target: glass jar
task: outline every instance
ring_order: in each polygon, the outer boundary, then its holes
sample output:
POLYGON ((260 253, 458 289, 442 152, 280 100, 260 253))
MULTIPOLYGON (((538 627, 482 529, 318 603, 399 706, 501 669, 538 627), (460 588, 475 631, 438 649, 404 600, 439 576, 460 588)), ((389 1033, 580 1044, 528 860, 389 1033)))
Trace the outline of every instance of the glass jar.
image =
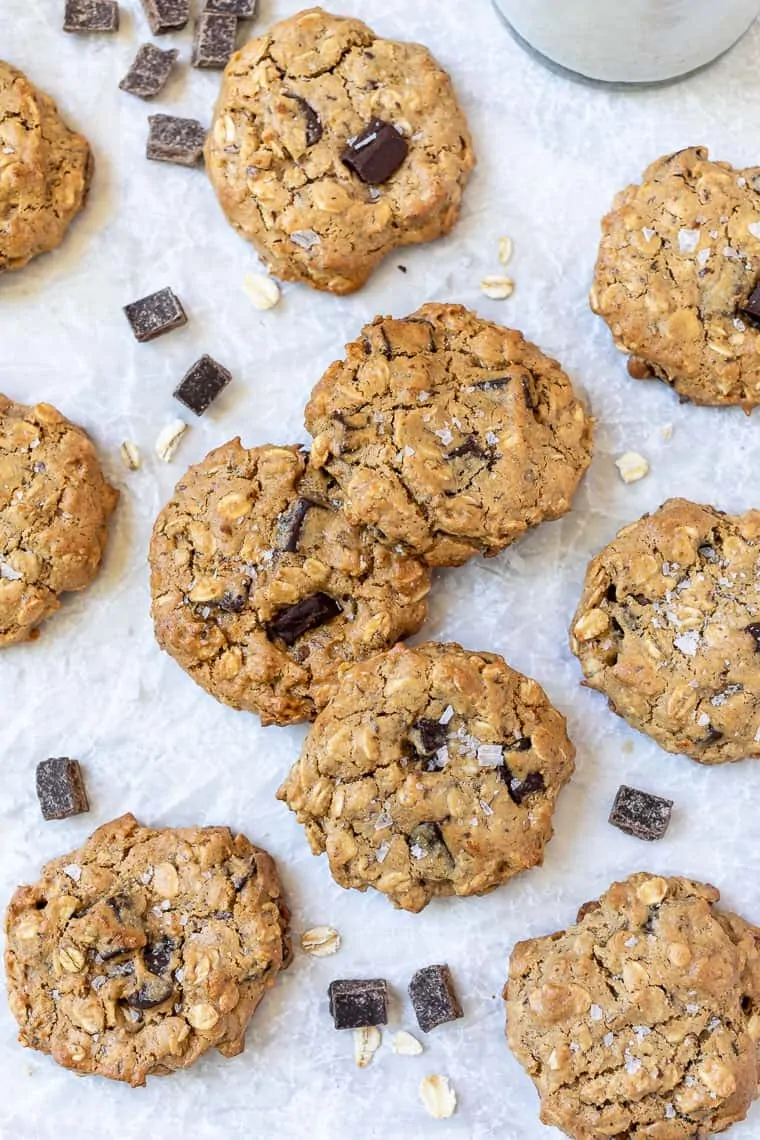
POLYGON ((650 84, 673 80, 690 73, 713 61, 738 41, 760 13, 760 0, 493 0, 516 38, 549 65, 581 79, 618 84, 650 84))

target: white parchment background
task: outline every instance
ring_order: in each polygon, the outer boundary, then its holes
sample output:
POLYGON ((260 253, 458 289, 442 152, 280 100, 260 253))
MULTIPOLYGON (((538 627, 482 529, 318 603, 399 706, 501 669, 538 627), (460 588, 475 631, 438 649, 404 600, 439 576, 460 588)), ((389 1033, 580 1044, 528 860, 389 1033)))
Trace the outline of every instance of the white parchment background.
MULTIPOLYGON (((255 257, 224 221, 203 171, 145 162, 147 105, 116 87, 148 29, 137 0, 125 0, 119 36, 75 37, 60 33, 63 0, 0 0, 0 55, 28 72, 93 144, 98 166, 89 205, 61 250, 0 281, 0 389, 19 401, 49 400, 94 434, 110 476, 123 491, 103 574, 92 589, 69 600, 36 642, 0 654, 0 889, 3 904, 17 882, 33 880, 42 861, 76 847, 94 827, 129 809, 153 825, 230 824, 276 855, 294 913, 293 930, 330 922, 344 934, 340 956, 316 962, 301 954, 255 1016, 243 1055, 229 1062, 210 1055, 191 1070, 136 1090, 99 1079, 80 1079, 16 1044, 14 1020, 0 1002, 0 1136, 5 1140, 150 1140, 308 1136, 316 1139, 429 1137, 540 1140, 560 1135, 539 1125, 533 1086, 505 1048, 500 992, 514 940, 562 927, 614 878, 641 869, 701 876, 721 887, 727 903, 760 922, 760 852, 757 835, 760 766, 751 762, 710 770, 666 754, 611 715, 600 696, 583 690, 565 636, 587 561, 621 526, 676 493, 735 512, 760 504, 756 415, 680 406, 664 385, 633 383, 586 299, 601 216, 615 193, 660 154, 699 142, 739 166, 759 162, 760 27, 713 69, 676 87, 631 95, 578 87, 544 71, 511 41, 486 0, 341 0, 341 11, 366 17, 383 36, 423 40, 451 72, 473 130, 480 163, 453 238, 390 258, 363 292, 342 300, 288 284, 279 308, 258 314, 241 289, 255 257), (579 753, 577 775, 561 800, 545 865, 485 898, 433 903, 420 917, 394 912, 383 897, 339 890, 273 792, 298 751, 304 730, 262 729, 255 717, 227 709, 204 694, 153 644, 145 553, 153 519, 187 464, 238 433, 247 445, 305 440, 300 413, 311 386, 363 323, 379 312, 403 315, 427 300, 455 300, 517 327, 562 361, 598 416, 595 461, 570 517, 539 530, 497 559, 437 574, 427 636, 503 653, 514 666, 538 678, 567 717, 579 753), (386 1044, 367 1071, 354 1068, 351 1035, 335 1033, 326 1009, 325 987, 336 976, 385 976, 394 987, 393 1027, 415 1028, 405 991, 412 970, 434 961, 450 962, 467 1017, 430 1035, 422 1058, 396 1057, 386 1044), (207 350, 233 370, 234 384, 188 435, 172 467, 151 453, 156 434, 178 411, 171 389, 190 363, 207 350), (51 754, 76 756, 85 767, 92 812, 67 822, 41 823, 34 793, 34 765, 51 754), (677 803, 666 840, 652 847, 614 831, 605 820, 621 780, 665 794, 677 803), (179 292, 190 324, 153 344, 137 345, 121 311, 121 305, 167 284, 179 292), (478 292, 482 275, 498 272, 497 241, 503 233, 514 238, 516 293, 506 304, 489 301, 478 292), (448 1074, 460 1105, 451 1122, 431 1121, 418 1102, 418 1082, 432 1072, 448 1074), (621 484, 612 459, 631 447, 650 458, 652 474, 634 487, 621 484), (130 475, 120 465, 117 446, 127 437, 142 446, 145 467, 130 475)), ((220 77, 188 69, 190 34, 164 38, 181 49, 182 65, 156 108, 208 120, 220 77)), ((298 0, 264 0, 256 29, 298 10, 298 0)), ((760 1134, 760 1107, 731 1136, 747 1140, 760 1134)))

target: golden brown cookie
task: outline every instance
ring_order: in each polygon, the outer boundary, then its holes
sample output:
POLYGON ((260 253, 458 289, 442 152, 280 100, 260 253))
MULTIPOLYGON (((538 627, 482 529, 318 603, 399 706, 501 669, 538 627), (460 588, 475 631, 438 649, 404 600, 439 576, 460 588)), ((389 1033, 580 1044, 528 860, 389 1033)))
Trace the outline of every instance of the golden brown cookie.
POLYGON ((84 205, 92 170, 92 158, 88 143, 81 135, 69 129, 61 119, 54 102, 31 84, 20 71, 0 59, 0 271, 19 269, 40 253, 51 251, 60 244, 70 223, 84 205))
POLYGON ((541 1098, 541 1120, 578 1140, 684 1140, 708 1137, 745 1118, 758 1089, 758 1041, 760 1037, 760 930, 739 917, 717 910, 718 890, 683 878, 664 878, 641 873, 613 885, 598 901, 582 906, 575 926, 551 935, 518 943, 512 954, 506 990, 508 1043, 533 1080, 541 1098))
POLYGON ((346 350, 346 359, 332 365, 315 388, 306 410, 306 427, 314 437, 311 462, 328 469, 340 485, 344 509, 352 522, 371 526, 386 543, 424 557, 432 565, 458 565, 477 553, 493 556, 541 520, 558 518, 570 509, 572 497, 591 459, 591 422, 561 367, 518 333, 486 321, 459 305, 429 303, 405 319, 377 318, 346 350))
POLYGON ((556 799, 573 772, 575 751, 566 734, 565 719, 552 707, 538 683, 514 671, 496 654, 469 652, 454 644, 430 643, 412 648, 400 646, 342 672, 333 699, 314 722, 299 760, 278 792, 304 826, 313 853, 327 852, 332 875, 341 886, 382 891, 399 908, 418 912, 435 896, 482 894, 542 861, 544 848, 553 833, 552 817, 556 799))
POLYGON ((105 480, 94 447, 84 430, 70 423, 54 408, 46 403, 30 407, 14 403, 0 393, 0 647, 32 638, 39 623, 60 607, 59 594, 85 589, 97 576, 107 538, 108 521, 119 495, 105 480))
POLYGON ((183 477, 155 525, 151 547, 153 614, 157 639, 198 684, 224 703, 258 713, 264 723, 286 724, 313 718, 331 696, 340 666, 370 656, 418 630, 426 616, 431 574, 422 562, 387 550, 368 530, 352 526, 334 504, 335 488, 323 472, 314 471, 298 447, 266 446, 247 450, 235 439, 211 453, 183 477))
POLYGON ((671 753, 683 753, 702 764, 717 764, 760 755, 760 588, 756 571, 760 554, 760 510, 735 517, 682 499, 671 499, 656 512, 628 526, 589 564, 582 597, 571 626, 570 646, 582 664, 586 684, 606 694, 612 709, 671 753))
POLYGON ((637 379, 660 377, 684 399, 707 405, 738 404, 749 410, 760 402, 760 167, 736 170, 727 163, 710 161, 706 147, 692 147, 657 160, 645 171, 641 185, 632 185, 620 193, 602 224, 603 229, 590 306, 608 323, 618 349, 631 355, 628 371, 637 379))
POLYGON ((357 290, 392 248, 432 240, 450 232, 459 215, 463 190, 475 162, 467 124, 448 77, 424 46, 379 39, 364 23, 311 8, 281 22, 234 54, 226 69, 205 153, 208 172, 226 215, 238 231, 253 243, 272 274, 340 294, 357 290))
POLYGON ((128 814, 98 829, 80 849, 47 864, 37 884, 17 888, 6 915, 6 971, 10 1006, 20 1026, 20 1043, 49 1054, 64 1067, 142 1086, 148 1075, 163 1075, 188 1066, 214 1046, 227 1058, 242 1052, 246 1027, 264 994, 289 961, 288 915, 273 859, 225 827, 150 830, 128 814))

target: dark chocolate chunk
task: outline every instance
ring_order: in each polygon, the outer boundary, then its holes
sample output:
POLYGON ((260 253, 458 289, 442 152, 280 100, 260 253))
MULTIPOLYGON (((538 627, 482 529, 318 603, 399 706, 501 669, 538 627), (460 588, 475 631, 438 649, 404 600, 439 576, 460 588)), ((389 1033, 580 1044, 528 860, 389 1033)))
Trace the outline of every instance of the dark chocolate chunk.
POLYGON ((168 162, 186 166, 193 166, 198 164, 202 158, 207 131, 197 120, 161 114, 149 116, 149 133, 146 151, 146 155, 149 160, 168 162))
POLYGON ((387 983, 384 979, 361 980, 340 979, 331 982, 328 991, 330 1012, 336 1029, 352 1029, 370 1026, 378 1026, 387 1024, 388 1016, 388 990, 387 983))
POLYGON ((126 1004, 132 1008, 143 1010, 153 1008, 162 1004, 170 998, 174 991, 173 983, 167 979, 163 979, 147 973, 136 988, 125 995, 124 1000, 126 1004))
POLYGON ((698 548, 698 554, 708 562, 712 564, 718 563, 720 559, 715 549, 712 545, 705 543, 698 548))
POLYGON ((450 853, 446 845, 439 825, 435 822, 423 822, 414 827, 410 832, 408 842, 414 858, 427 858, 442 854, 450 859, 450 853))
POLYGON ((739 315, 747 320, 754 326, 760 325, 760 284, 757 284, 750 294, 745 304, 739 310, 739 315))
POLYGON ((616 795, 609 818, 609 823, 627 833, 640 839, 652 841, 663 837, 670 823, 673 801, 640 790, 626 785, 621 785, 616 795))
MULTIPOLYGON (((528 796, 544 789, 545 785, 543 775, 538 772, 529 773, 522 779, 513 775, 507 764, 501 764, 498 769, 500 777, 507 787, 511 799, 519 806, 528 796)), ((530 747, 530 740, 527 746, 530 747)))
POLYGON ((208 355, 203 355, 188 371, 173 393, 174 397, 197 415, 202 415, 232 379, 231 373, 224 367, 208 355))
POLYGON ((197 68, 224 69, 235 49, 237 33, 237 16, 225 12, 205 11, 196 22, 191 59, 192 66, 197 68))
POLYGON ((411 728, 409 737, 415 750, 422 756, 427 757, 431 756, 446 745, 448 737, 448 727, 431 718, 420 718, 411 728))
POLYGON ((327 622, 343 611, 335 599, 322 592, 318 592, 283 610, 267 626, 267 632, 270 637, 280 638, 288 646, 292 646, 302 634, 327 622))
POLYGON ((475 436, 470 436, 460 445, 445 454, 445 459, 464 458, 462 457, 473 456, 483 458, 486 453, 482 449, 475 436))
POLYGON ((504 751, 517 752, 530 750, 532 743, 530 737, 521 737, 502 745, 504 751))
POLYGON ((242 579, 233 586, 226 589, 218 604, 220 609, 226 612, 238 614, 242 612, 248 604, 250 589, 250 579, 242 579))
POLYGON ((397 267, 399 271, 400 271, 405 274, 408 272, 407 266, 399 264, 397 267))
POLYGON ((321 121, 319 116, 312 106, 301 96, 285 91, 285 97, 289 99, 293 100, 297 103, 305 121, 305 126, 306 146, 310 147, 316 144, 322 138, 323 130, 321 121))
POLYGON ((178 56, 177 49, 163 50, 152 44, 148 43, 141 46, 127 74, 118 85, 121 89, 140 98, 149 99, 160 93, 166 84, 173 66, 178 56))
POLYGON ((427 966, 415 972, 409 985, 409 992, 420 1029, 427 1033, 439 1025, 458 1019, 463 1016, 462 1008, 455 991, 449 967, 444 964, 427 966))
POLYGON ((378 119, 373 119, 365 129, 348 143, 341 156, 343 163, 364 182, 371 185, 381 184, 391 177, 404 161, 408 153, 408 145, 406 139, 390 124, 378 119))
POLYGON ((297 551, 304 520, 309 509, 314 505, 308 498, 298 498, 291 507, 278 518, 276 526, 275 548, 283 552, 293 553, 297 551))
POLYGON ((152 32, 156 35, 184 28, 189 21, 190 11, 190 0, 141 0, 152 32))
POLYGON ((152 975, 162 975, 169 971, 172 964, 173 953, 176 947, 174 940, 167 936, 163 936, 155 942, 146 946, 143 952, 143 960, 146 968, 152 975))
POLYGON ((166 333, 187 323, 187 316, 180 301, 171 288, 167 287, 123 307, 136 340, 142 343, 150 341, 166 333))
POLYGON ((477 383, 473 386, 480 390, 489 391, 502 389, 508 386, 511 381, 511 377, 496 377, 491 379, 477 383))
POLYGON ((68 758, 50 758, 38 764, 36 771, 36 790, 44 820, 62 819, 90 811, 82 774, 78 761, 68 758))
POLYGON ((66 0, 63 27, 64 32, 84 34, 91 33, 107 33, 119 31, 119 8, 116 0, 66 0))
POLYGON ((746 632, 752 636, 755 642, 755 650, 760 652, 760 623, 750 623, 745 629, 746 632))
POLYGON ((241 19, 253 18, 256 14, 258 0, 206 0, 205 6, 205 10, 209 12, 223 12, 232 14, 241 19))

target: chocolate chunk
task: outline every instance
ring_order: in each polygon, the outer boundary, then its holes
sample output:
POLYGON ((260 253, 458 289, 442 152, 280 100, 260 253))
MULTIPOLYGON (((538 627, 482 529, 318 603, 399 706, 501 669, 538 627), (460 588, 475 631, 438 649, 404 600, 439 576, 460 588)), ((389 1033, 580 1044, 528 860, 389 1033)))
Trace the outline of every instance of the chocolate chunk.
POLYGON ((78 761, 67 758, 50 758, 38 764, 36 771, 36 790, 44 820, 62 819, 90 811, 82 774, 78 761))
POLYGON ((452 857, 447 847, 439 825, 435 822, 430 821, 421 823, 414 827, 409 834, 409 847, 413 858, 419 859, 443 856, 448 862, 452 857))
POLYGON ((220 609, 226 612, 238 614, 242 612, 248 604, 250 589, 250 581, 247 579, 242 579, 238 584, 225 590, 224 594, 218 604, 220 609))
POLYGON ((626 833, 643 840, 653 841, 663 837, 670 823, 673 801, 640 790, 626 785, 621 785, 618 790, 609 817, 609 823, 626 833))
POLYGON ((752 636, 755 642, 755 650, 760 652, 760 623, 750 623, 745 629, 745 631, 752 636))
POLYGON ((530 795, 543 790, 545 786, 544 779, 541 773, 537 772, 528 773, 524 779, 514 776, 507 764, 503 764, 498 769, 500 777, 507 787, 511 799, 519 806, 530 795))
POLYGON ((192 66, 197 68, 220 69, 224 68, 235 50, 237 33, 237 17, 233 14, 214 11, 205 11, 196 22, 191 59, 192 66))
POLYGON ((439 1025, 461 1018, 463 1014, 461 1006, 455 991, 449 967, 444 964, 427 966, 415 972, 409 985, 409 992, 420 1029, 427 1033, 439 1025))
POLYGON ((106 33, 119 31, 119 8, 116 0, 66 0, 63 27, 64 32, 84 34, 91 33, 106 33))
POLYGON ((198 416, 202 415, 232 379, 231 373, 224 367, 208 355, 203 355, 188 371, 173 393, 175 398, 198 416))
POLYGON ((305 120, 305 130, 306 142, 307 148, 314 145, 322 139, 323 130, 321 121, 319 116, 312 106, 301 96, 286 92, 284 97, 296 101, 305 120))
POLYGON ((760 283, 753 289, 746 302, 739 310, 739 315, 745 319, 754 326, 760 326, 760 283))
POLYGON ((156 35, 184 28, 189 21, 190 11, 190 0, 141 0, 152 32, 156 35))
POLYGON ((146 151, 146 155, 149 160, 168 162, 185 166, 193 166, 198 164, 202 158, 207 131, 198 121, 169 115, 158 114, 149 117, 149 133, 146 151))
POLYGON ((711 564, 715 564, 719 562, 720 558, 715 549, 712 545, 706 543, 699 546, 698 551, 699 555, 711 564))
POLYGON ((127 74, 118 85, 121 89, 140 98, 149 99, 160 93, 165 86, 178 55, 177 49, 162 50, 147 42, 140 47, 134 60, 127 74))
POLYGON ((329 1007, 336 1029, 351 1029, 388 1024, 388 990, 387 983, 384 979, 361 980, 342 979, 331 982, 328 989, 329 1007))
POLYGON ((175 990, 171 981, 157 977, 151 974, 146 974, 136 988, 124 996, 124 1002, 132 1008, 143 1010, 153 1008, 162 1004, 170 998, 175 990))
POLYGON ((448 452, 445 456, 446 460, 457 458, 462 458, 467 456, 484 457, 486 453, 482 449, 475 436, 470 436, 460 445, 448 452))
POLYGON ((448 727, 431 718, 420 718, 411 728, 409 737, 417 753, 425 757, 431 756, 446 745, 448 737, 448 727))
POLYGON ((124 306, 124 311, 137 341, 142 343, 150 341, 166 333, 187 323, 187 316, 180 302, 169 286, 137 301, 124 306))
POLYGON ((327 622, 342 612, 341 607, 335 599, 322 592, 318 592, 283 610, 266 627, 269 636, 280 638, 290 648, 302 634, 327 622))
POLYGON ((173 953, 176 947, 174 940, 167 936, 163 936, 143 950, 143 960, 146 968, 152 975, 162 975, 169 971, 172 964, 173 953))
POLYGON ((256 14, 258 0, 206 0, 205 11, 212 12, 223 12, 232 14, 241 19, 253 18, 256 14))
POLYGON ((518 752, 530 750, 532 743, 530 737, 521 737, 502 745, 504 751, 518 752))
POLYGON ((495 378, 480 382, 474 385, 475 388, 486 391, 499 390, 508 386, 511 381, 511 377, 495 377, 495 378))
POLYGON ((377 185, 386 181, 401 166, 408 154, 408 145, 404 137, 390 124, 378 119, 373 119, 365 129, 348 143, 341 156, 343 163, 364 182, 371 185, 377 185))
POLYGON ((306 498, 299 498, 291 507, 278 518, 276 526, 275 548, 283 552, 294 554, 297 550, 303 525, 307 512, 314 504, 306 498))

